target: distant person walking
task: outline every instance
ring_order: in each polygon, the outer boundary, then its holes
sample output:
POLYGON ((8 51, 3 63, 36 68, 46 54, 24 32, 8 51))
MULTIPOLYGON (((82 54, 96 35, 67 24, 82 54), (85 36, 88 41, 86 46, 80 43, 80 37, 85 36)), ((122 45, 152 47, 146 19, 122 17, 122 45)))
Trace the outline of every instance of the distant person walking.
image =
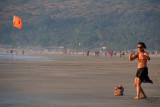
POLYGON ((24 50, 22 50, 22 55, 24 55, 24 50))
POLYGON ((10 54, 13 55, 13 47, 10 51, 10 54))
POLYGON ((120 58, 122 55, 121 50, 120 52, 120 58))
POLYGON ((138 69, 136 75, 134 84, 137 90, 137 96, 133 98, 135 99, 139 99, 141 98, 145 99, 144 98, 146 99, 147 97, 142 88, 141 85, 142 82, 146 83, 148 82, 153 84, 152 79, 151 81, 148 75, 147 60, 150 60, 150 58, 147 52, 143 50, 147 48, 145 44, 143 42, 139 42, 138 44, 138 48, 137 46, 139 52, 134 55, 131 53, 129 56, 129 60, 131 61, 136 59, 137 57, 138 59, 138 69), (140 92, 142 95, 142 97, 140 97, 140 92))
POLYGON ((113 55, 113 51, 110 51, 111 58, 113 55))
POLYGON ((95 56, 99 57, 97 56, 99 56, 99 51, 95 51, 95 56))
POLYGON ((7 49, 7 55, 9 53, 7 49))

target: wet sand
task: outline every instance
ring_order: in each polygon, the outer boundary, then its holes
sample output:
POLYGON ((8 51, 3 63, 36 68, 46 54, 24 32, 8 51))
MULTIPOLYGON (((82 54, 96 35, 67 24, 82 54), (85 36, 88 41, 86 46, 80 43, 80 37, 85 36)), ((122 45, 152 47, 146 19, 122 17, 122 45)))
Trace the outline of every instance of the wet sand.
POLYGON ((148 97, 148 99, 133 100, 132 98, 136 96, 136 90, 134 87, 134 78, 137 68, 137 60, 132 62, 128 61, 128 57, 120 58, 118 56, 112 58, 108 56, 104 56, 98 57, 90 56, 62 55, 54 55, 49 57, 57 60, 55 61, 16 61, 12 64, 11 62, 0 61, 0 107, 110 107, 108 106, 117 107, 159 107, 160 103, 160 57, 151 56, 151 60, 148 64, 150 78, 153 80, 154 84, 141 84, 148 97), (117 84, 122 84, 124 88, 124 96, 113 96, 114 88, 117 84))

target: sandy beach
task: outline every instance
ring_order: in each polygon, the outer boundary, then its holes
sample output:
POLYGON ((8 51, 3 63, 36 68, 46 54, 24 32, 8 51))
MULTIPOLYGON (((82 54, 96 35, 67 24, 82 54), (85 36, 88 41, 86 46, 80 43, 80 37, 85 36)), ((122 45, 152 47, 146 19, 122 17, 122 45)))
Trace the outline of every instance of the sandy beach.
POLYGON ((151 56, 151 61, 148 62, 149 74, 150 78, 153 80, 154 84, 144 83, 142 86, 148 97, 148 99, 132 100, 136 95, 136 90, 134 86, 134 78, 136 73, 137 67, 137 60, 131 62, 128 60, 128 56, 120 58, 119 56, 110 57, 108 56, 102 56, 98 57, 92 56, 65 55, 64 55, 49 55, 48 57, 56 60, 40 61, 14 61, 14 64, 10 61, 0 61, 0 107, 112 107, 159 107, 160 103, 160 56, 151 56), (117 84, 122 84, 124 88, 124 96, 113 96, 114 88, 117 84))

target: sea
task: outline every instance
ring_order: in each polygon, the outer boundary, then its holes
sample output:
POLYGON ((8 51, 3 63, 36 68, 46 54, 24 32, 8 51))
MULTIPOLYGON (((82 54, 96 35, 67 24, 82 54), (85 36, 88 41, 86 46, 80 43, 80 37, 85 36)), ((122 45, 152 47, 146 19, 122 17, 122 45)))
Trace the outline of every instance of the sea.
POLYGON ((0 61, 55 61, 55 59, 43 56, 33 56, 27 55, 17 54, 19 55, 14 54, 10 54, 0 53, 0 61))

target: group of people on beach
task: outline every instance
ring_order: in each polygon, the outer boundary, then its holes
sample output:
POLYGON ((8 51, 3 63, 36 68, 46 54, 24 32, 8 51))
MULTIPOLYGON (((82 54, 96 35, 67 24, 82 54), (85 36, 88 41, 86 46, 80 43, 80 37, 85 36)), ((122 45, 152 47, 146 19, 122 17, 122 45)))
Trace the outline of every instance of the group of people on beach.
MULTIPOLYGON (((16 55, 18 55, 18 50, 14 49, 10 49, 10 51, 8 50, 6 51, 8 55, 10 52, 11 56, 15 51, 16 55)), ((24 55, 24 50, 21 50, 22 55, 24 55)))

